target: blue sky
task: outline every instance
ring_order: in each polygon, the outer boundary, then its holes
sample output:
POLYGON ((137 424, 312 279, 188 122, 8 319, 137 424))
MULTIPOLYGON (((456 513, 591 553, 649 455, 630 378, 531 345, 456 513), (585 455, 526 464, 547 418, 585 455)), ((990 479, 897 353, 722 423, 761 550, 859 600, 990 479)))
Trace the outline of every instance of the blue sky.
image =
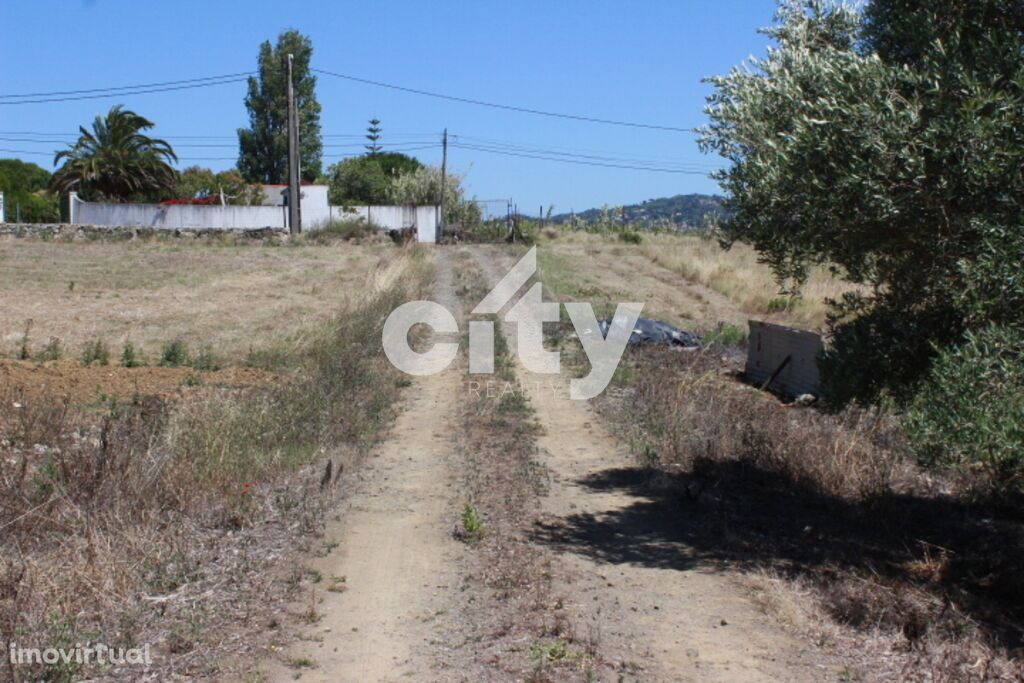
MULTIPOLYGON (((312 37, 315 67, 420 89, 537 109, 686 128, 701 125, 708 86, 700 79, 725 72, 752 54, 763 55, 767 39, 754 31, 770 23, 775 0, 671 0, 636 2, 527 1, 425 2, 376 1, 307 3, 178 1, 172 2, 35 0, 4 2, 0 10, 0 61, 5 67, 0 94, 60 91, 170 81, 253 70, 259 43, 291 27, 312 37)), ((445 127, 464 144, 489 146, 508 143, 532 150, 557 150, 608 158, 631 157, 702 170, 720 163, 698 151, 693 134, 638 129, 547 118, 428 98, 320 76, 318 87, 324 135, 358 136, 373 115, 383 120, 385 143, 433 143, 445 127)), ((46 154, 0 153, 52 167, 55 133, 69 134, 119 102, 157 122, 156 135, 167 137, 184 160, 217 169, 232 167, 237 153, 235 130, 247 122, 243 84, 103 99, 0 107, 0 147, 46 154), (221 147, 189 147, 185 144, 225 145, 221 147)), ((594 167, 451 148, 449 167, 465 176, 470 193, 481 199, 512 197, 527 214, 553 203, 557 212, 633 202, 680 193, 717 191, 717 185, 703 175, 594 167)), ((440 145, 413 152, 425 163, 440 163, 440 145)), ((354 144, 358 138, 330 137, 325 144, 354 144)), ((352 147, 333 147, 326 154, 353 153, 352 147)))

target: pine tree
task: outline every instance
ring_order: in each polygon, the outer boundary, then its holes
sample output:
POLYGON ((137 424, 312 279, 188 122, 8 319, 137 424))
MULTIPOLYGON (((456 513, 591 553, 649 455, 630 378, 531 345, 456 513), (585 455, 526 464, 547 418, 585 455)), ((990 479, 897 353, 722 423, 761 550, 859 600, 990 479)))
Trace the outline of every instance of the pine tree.
POLYGON ((381 145, 379 144, 382 137, 382 129, 380 125, 381 121, 375 117, 369 120, 370 125, 366 128, 368 133, 365 137, 371 142, 366 147, 370 155, 376 155, 380 153, 382 149, 381 145))

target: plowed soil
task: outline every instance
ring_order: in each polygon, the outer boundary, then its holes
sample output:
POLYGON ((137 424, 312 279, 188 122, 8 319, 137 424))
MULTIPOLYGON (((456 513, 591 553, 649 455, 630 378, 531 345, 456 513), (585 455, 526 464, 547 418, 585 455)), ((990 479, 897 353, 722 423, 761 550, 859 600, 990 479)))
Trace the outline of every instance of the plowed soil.
POLYGON ((166 400, 179 398, 198 381, 201 386, 248 387, 269 383, 278 379, 274 374, 251 368, 228 368, 210 372, 198 372, 186 367, 176 368, 150 367, 128 368, 113 366, 86 366, 73 362, 39 365, 33 363, 12 361, 0 361, 0 396, 42 397, 67 399, 76 404, 87 404, 106 397, 131 397, 137 395, 156 396, 166 400))

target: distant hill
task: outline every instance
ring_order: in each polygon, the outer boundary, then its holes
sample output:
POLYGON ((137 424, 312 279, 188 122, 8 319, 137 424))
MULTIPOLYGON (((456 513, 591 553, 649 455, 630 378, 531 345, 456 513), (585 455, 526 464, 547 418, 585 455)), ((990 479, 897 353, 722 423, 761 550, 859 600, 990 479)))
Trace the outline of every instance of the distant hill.
MULTIPOLYGON (((594 208, 575 213, 576 220, 590 223, 599 221, 604 215, 616 222, 622 222, 623 212, 627 223, 652 225, 663 225, 672 224, 682 229, 704 227, 710 219, 716 219, 725 215, 722 197, 716 195, 696 194, 687 194, 664 198, 651 199, 638 204, 615 207, 594 208)), ((570 221, 572 214, 560 214, 552 217, 552 221, 559 223, 566 223, 570 221)))

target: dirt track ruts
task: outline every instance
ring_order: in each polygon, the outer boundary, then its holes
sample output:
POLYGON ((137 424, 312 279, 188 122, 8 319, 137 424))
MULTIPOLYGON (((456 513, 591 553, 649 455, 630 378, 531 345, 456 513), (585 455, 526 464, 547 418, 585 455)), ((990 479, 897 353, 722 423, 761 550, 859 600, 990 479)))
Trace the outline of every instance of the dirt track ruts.
MULTIPOLYGON (((635 681, 820 681, 826 677, 809 647, 786 633, 748 601, 732 578, 698 568, 681 556, 677 562, 645 557, 641 551, 624 561, 603 559, 601 549, 608 546, 636 544, 645 548, 666 529, 617 526, 625 537, 611 538, 577 533, 581 529, 602 529, 600 521, 610 517, 630 519, 630 510, 652 504, 640 487, 624 491, 622 487, 601 486, 598 482, 633 471, 635 463, 616 443, 588 402, 570 400, 565 378, 560 389, 531 392, 530 397, 543 431, 538 439, 539 458, 551 474, 551 485, 539 514, 535 540, 556 549, 563 583, 555 589, 572 600, 576 630, 597 634, 601 655, 636 671, 635 681)), ((493 284, 513 263, 512 257, 496 248, 478 247, 473 254, 493 284)), ((519 361, 516 373, 527 386, 548 386, 551 376, 530 374, 519 361)), ((515 349, 514 323, 506 326, 510 348, 515 349)), ((671 527, 673 510, 665 509, 664 524, 671 527)))

